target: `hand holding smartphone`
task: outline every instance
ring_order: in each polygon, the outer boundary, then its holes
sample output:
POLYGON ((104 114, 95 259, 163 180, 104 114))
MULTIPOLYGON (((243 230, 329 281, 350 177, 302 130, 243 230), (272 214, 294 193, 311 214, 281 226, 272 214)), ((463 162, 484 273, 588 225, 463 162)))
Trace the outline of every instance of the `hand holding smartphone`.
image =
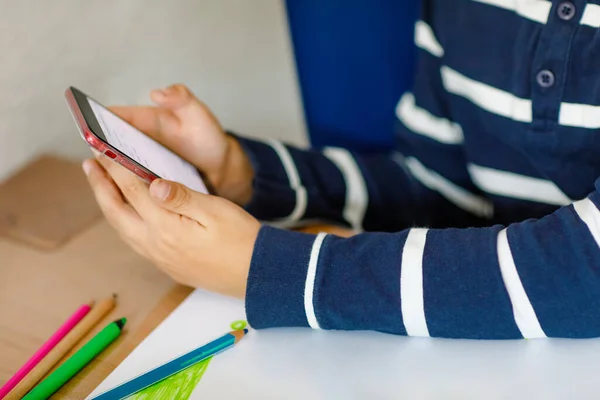
POLYGON ((81 134, 88 145, 129 170, 148 183, 158 178, 174 181, 182 184, 195 191, 205 193, 209 192, 199 172, 194 166, 117 116, 99 103, 74 87, 70 87, 65 92, 66 100, 81 134))

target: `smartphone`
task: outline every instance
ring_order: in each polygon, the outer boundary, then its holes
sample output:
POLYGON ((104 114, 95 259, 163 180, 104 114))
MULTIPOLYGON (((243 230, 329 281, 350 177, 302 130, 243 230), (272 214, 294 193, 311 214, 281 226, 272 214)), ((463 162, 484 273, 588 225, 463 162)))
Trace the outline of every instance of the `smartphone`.
POLYGON ((156 141, 146 135, 110 111, 101 104, 74 87, 69 87, 65 93, 66 100, 83 139, 94 149, 115 162, 120 164, 149 184, 155 179, 159 178, 178 182, 198 192, 209 193, 206 185, 199 171, 191 164, 156 141))

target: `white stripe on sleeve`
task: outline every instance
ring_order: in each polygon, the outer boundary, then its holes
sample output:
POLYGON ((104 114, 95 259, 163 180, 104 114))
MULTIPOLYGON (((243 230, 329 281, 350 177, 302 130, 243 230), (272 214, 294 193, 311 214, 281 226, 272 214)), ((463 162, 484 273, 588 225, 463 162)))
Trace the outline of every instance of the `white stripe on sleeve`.
POLYGON ((546 0, 472 0, 477 2, 486 4, 512 11, 525 18, 544 24, 546 23, 553 4, 546 0))
POLYGON ((417 228, 412 228, 409 232, 403 249, 400 279, 400 285, 401 307, 403 322, 408 336, 430 337, 429 333, 424 310, 423 283, 423 258, 426 241, 427 229, 417 228))
POLYGON ((547 337, 540 325, 535 312, 526 293, 519 276, 508 241, 507 230, 504 229, 498 233, 497 244, 497 248, 498 258, 501 274, 512 305, 515 321, 524 339, 541 338, 547 337))
POLYGON ((291 155, 285 146, 280 142, 276 140, 269 140, 267 143, 273 148, 282 163, 288 178, 290 186, 295 192, 296 196, 295 207, 289 216, 283 219, 289 221, 298 221, 303 217, 306 211, 307 203, 307 190, 302 186, 298 171, 291 155))
POLYGON ((437 57, 441 57, 444 55, 444 51, 442 47, 436 38, 431 28, 428 24, 420 20, 416 22, 414 36, 415 34, 415 44, 419 47, 433 55, 437 57))
POLYGON ((468 164, 468 170, 474 183, 482 190, 488 193, 514 198, 548 204, 562 206, 570 204, 573 201, 565 194, 551 181, 485 167, 473 164, 468 164))
POLYGON ((364 178, 353 156, 345 149, 329 147, 323 150, 323 154, 333 162, 338 168, 342 174, 346 185, 346 195, 343 213, 344 218, 352 227, 356 231, 362 231, 362 226, 369 200, 368 192, 364 178))
POLYGON ((587 198, 573 203, 573 206, 580 219, 585 223, 589 230, 599 247, 600 247, 600 212, 593 202, 587 198))
POLYGON ((311 250, 305 285, 304 298, 305 313, 310 327, 313 329, 321 329, 315 313, 314 302, 314 291, 317 267, 320 253, 320 250, 324 240, 327 235, 324 233, 319 233, 316 237, 311 250))
POLYGON ((467 99, 483 109, 492 113, 522 122, 532 122, 532 109, 531 100, 517 97, 510 93, 471 79, 446 66, 441 66, 441 74, 444 87, 449 92, 467 99))
POLYGON ((457 185, 440 175, 436 172, 426 167, 417 159, 413 157, 409 157, 405 159, 400 155, 396 154, 393 159, 402 166, 405 164, 409 171, 421 184, 430 189, 438 192, 449 201, 462 209, 480 217, 489 218, 493 217, 493 206, 490 201, 482 197, 476 195, 457 185))
POLYGON ((439 142, 447 144, 459 144, 463 143, 463 132, 461 126, 456 123, 443 118, 436 117, 424 109, 416 105, 413 93, 406 92, 401 98, 396 108, 396 112, 397 116, 407 128, 414 132, 428 137, 439 142))

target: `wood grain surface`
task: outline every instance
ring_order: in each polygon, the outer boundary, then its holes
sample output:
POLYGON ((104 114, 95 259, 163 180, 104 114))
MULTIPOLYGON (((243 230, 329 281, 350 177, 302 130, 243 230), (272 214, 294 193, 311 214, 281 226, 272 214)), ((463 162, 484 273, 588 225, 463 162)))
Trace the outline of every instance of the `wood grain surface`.
POLYGON ((57 248, 99 219, 101 215, 90 188, 78 162, 45 155, 33 161, 6 181, 0 184, 0 235, 43 249, 52 250, 57 248))
POLYGON ((10 241, 0 240, 0 383, 4 383, 70 315, 82 303, 101 298, 116 292, 119 296, 117 307, 82 342, 86 341, 110 321, 125 316, 128 320, 124 334, 57 394, 56 398, 81 399, 91 392, 122 360, 122 349, 135 347, 132 341, 148 316, 175 285, 170 279, 147 261, 138 256, 124 244, 103 220, 72 240, 67 245, 52 253, 43 252, 10 241))
MULTIPOLYGON (((77 350, 110 321, 123 317, 128 319, 126 328, 120 338, 55 394, 52 398, 69 399, 83 399, 120 364, 135 347, 179 305, 193 289, 177 284, 125 245, 102 218, 78 163, 53 157, 45 156, 35 160, 6 182, 0 184, 0 385, 7 381, 12 375, 82 303, 101 299, 116 293, 118 297, 117 305, 63 360, 77 350)), ((352 235, 350 231, 326 225, 316 225, 302 229, 311 233, 325 231, 342 236, 352 235)))

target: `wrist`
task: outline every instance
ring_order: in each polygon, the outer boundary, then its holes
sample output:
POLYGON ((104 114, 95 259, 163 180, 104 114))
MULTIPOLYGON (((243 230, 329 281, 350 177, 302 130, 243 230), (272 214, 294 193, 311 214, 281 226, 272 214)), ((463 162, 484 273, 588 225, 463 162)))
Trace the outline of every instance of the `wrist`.
POLYGON ((254 177, 254 171, 249 159, 237 139, 230 135, 226 135, 227 144, 227 148, 223 165, 218 174, 210 179, 218 195, 228 199, 242 206, 249 202, 252 196, 252 184, 254 177))

